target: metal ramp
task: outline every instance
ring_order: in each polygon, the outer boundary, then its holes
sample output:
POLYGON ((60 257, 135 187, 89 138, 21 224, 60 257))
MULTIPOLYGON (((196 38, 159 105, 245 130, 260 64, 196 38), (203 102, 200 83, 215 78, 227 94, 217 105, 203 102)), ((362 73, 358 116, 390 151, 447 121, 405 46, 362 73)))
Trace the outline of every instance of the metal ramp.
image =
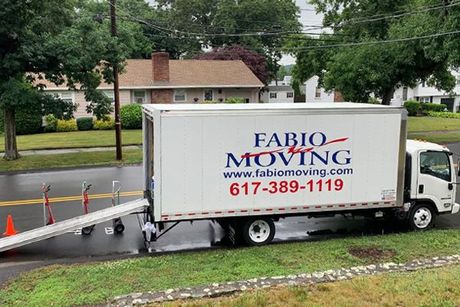
POLYGON ((43 240, 60 235, 88 226, 104 222, 134 213, 143 211, 143 210, 150 205, 146 199, 140 199, 93 212, 85 215, 79 216, 50 225, 30 230, 8 237, 0 239, 0 252, 8 250, 43 240))

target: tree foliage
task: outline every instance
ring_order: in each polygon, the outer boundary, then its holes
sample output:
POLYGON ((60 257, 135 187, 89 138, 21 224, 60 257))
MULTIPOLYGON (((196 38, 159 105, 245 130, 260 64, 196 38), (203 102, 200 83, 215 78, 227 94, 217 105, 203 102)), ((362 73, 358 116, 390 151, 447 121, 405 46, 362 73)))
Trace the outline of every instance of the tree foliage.
POLYGON ((285 35, 247 35, 245 34, 270 33, 300 31, 301 26, 298 20, 299 9, 293 0, 219 0, 157 0, 155 19, 150 21, 151 37, 156 48, 166 50, 175 58, 184 57, 193 57, 200 53, 203 48, 216 48, 234 45, 239 45, 245 48, 258 52, 266 57, 268 69, 274 77, 278 68, 278 62, 282 55, 281 48, 284 43, 285 35))
MULTIPOLYGON (((0 85, 0 109, 4 110, 5 122, 5 158, 10 159, 18 158, 15 127, 15 111, 24 108, 29 108, 33 105, 46 104, 51 101, 55 102, 54 109, 59 101, 43 96, 44 78, 58 85, 64 85, 71 89, 77 89, 84 92, 86 100, 91 102, 88 107, 98 118, 102 118, 112 110, 111 101, 96 89, 102 80, 108 83, 112 82, 112 64, 117 65, 122 71, 124 59, 133 54, 141 53, 151 47, 148 40, 139 36, 141 25, 132 21, 122 22, 119 27, 119 37, 112 37, 109 30, 109 21, 106 17, 110 8, 107 2, 98 2, 90 0, 33 0, 25 1, 3 0, 1 4, 0 17, 0 85)), ((45 109, 54 106, 44 106, 45 109)))
POLYGON ((229 46, 218 48, 216 48, 209 52, 206 52, 194 58, 201 60, 240 60, 244 62, 250 69, 259 79, 262 83, 267 83, 269 76, 269 74, 265 57, 261 55, 256 52, 248 50, 238 45, 229 46))
POLYGON ((422 80, 442 90, 450 91, 456 83, 448 69, 458 66, 460 56, 458 51, 460 46, 458 35, 450 35, 396 42, 374 43, 378 41, 425 36, 457 29, 460 16, 460 7, 441 7, 451 2, 432 0, 388 0, 378 1, 312 0, 317 10, 325 15, 323 24, 333 30, 333 34, 323 34, 319 38, 305 37, 291 41, 287 46, 298 59, 293 72, 294 77, 302 82, 317 74, 320 78, 318 82, 328 90, 339 90, 347 101, 367 102, 371 93, 382 99, 382 103, 389 104, 395 89, 401 86, 414 86, 417 82, 422 80), (426 8, 436 6, 440 8, 427 10, 426 8), (345 44, 360 43, 352 47, 345 44), (407 12, 397 17, 398 12, 407 12))

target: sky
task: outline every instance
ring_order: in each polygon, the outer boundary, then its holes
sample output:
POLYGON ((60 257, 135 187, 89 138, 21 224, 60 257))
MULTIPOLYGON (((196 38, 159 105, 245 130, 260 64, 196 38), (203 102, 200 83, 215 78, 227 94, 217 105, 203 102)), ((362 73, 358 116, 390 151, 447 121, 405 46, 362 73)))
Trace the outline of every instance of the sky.
MULTIPOLYGON (((301 14, 299 20, 304 25, 321 25, 323 17, 322 14, 316 14, 312 5, 308 3, 308 0, 296 0, 296 4, 301 10, 301 14)), ((285 55, 280 61, 279 64, 284 65, 295 64, 295 58, 289 55, 285 55)), ((314 32, 314 30, 307 30, 310 32, 314 32)))

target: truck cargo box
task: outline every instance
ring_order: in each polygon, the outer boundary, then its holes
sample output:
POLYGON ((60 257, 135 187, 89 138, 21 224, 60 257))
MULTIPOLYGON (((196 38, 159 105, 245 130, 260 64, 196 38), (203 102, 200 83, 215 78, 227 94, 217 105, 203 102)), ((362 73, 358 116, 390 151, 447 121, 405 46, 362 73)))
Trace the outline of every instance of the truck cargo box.
POLYGON ((402 206, 406 132, 406 112, 403 108, 374 105, 347 103, 303 103, 301 104, 158 104, 144 105, 144 166, 145 190, 151 201, 155 221, 166 221, 219 218, 234 216, 306 214, 313 212, 339 211, 394 207, 402 206))

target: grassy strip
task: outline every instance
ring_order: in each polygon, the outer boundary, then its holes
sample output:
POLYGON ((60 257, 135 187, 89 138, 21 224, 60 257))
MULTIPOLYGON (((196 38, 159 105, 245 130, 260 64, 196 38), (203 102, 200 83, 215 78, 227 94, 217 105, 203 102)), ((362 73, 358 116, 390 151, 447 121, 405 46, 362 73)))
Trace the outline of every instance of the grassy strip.
POLYGON ((272 276, 331 269, 384 261, 405 262, 412 259, 460 253, 460 230, 436 230, 422 233, 410 233, 328 240, 324 241, 278 244, 256 248, 225 249, 200 252, 191 252, 99 263, 48 267, 25 273, 0 290, 0 305, 34 306, 51 305, 64 306, 103 303, 114 296, 135 292, 166 289, 174 287, 183 287, 265 276, 272 276), (349 247, 374 247, 394 250, 382 259, 357 259, 348 252, 349 247))
POLYGON ((6 161, 0 158, 0 172, 17 171, 40 169, 45 169, 69 167, 113 165, 133 164, 142 162, 142 149, 125 149, 123 152, 123 161, 116 161, 115 152, 114 150, 97 152, 85 152, 61 154, 39 155, 24 156, 17 160, 11 161, 6 161))
MULTIPOLYGON (((23 135, 17 136, 18 150, 48 149, 65 148, 94 147, 98 147, 115 146, 115 130, 92 130, 90 131, 60 132, 61 133, 46 133, 30 135, 23 135)), ((122 130, 122 139, 123 145, 137 145, 142 144, 142 130, 122 130)), ((3 135, 0 135, 0 151, 4 152, 4 139, 3 135)))
POLYGON ((409 117, 408 122, 408 132, 434 131, 460 130, 460 119, 445 118, 425 117, 409 117))
POLYGON ((210 299, 176 302, 164 305, 169 306, 241 306, 312 306, 460 306, 460 290, 458 284, 460 273, 460 266, 407 273, 396 273, 367 277, 361 277, 348 281, 317 285, 279 288, 256 291, 239 296, 227 297, 216 299, 210 299))
POLYGON ((416 132, 408 133, 408 138, 411 139, 418 139, 440 144, 444 144, 460 142, 460 131, 451 132, 447 131, 442 131, 440 132, 432 132, 428 133, 422 132, 416 132))

